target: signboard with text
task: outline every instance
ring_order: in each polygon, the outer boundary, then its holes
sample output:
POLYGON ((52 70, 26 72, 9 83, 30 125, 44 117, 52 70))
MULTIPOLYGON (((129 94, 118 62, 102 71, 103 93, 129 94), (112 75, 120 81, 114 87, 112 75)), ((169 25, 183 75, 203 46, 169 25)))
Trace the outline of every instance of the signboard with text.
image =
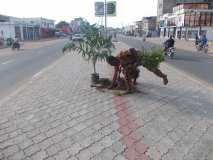
MULTIPOLYGON (((104 2, 95 2, 95 16, 98 17, 103 17, 104 15, 104 2)), ((109 1, 111 2, 107 2, 107 16, 116 16, 116 2, 114 1, 109 1)))

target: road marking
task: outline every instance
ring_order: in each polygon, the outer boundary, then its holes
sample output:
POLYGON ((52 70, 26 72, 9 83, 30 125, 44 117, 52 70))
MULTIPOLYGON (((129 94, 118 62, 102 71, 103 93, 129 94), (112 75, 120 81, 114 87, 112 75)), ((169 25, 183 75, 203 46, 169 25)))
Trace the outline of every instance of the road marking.
POLYGON ((40 76, 43 72, 44 71, 39 71, 41 72, 38 72, 31 78, 34 79, 40 76))
POLYGON ((2 63, 4 65, 11 63, 15 61, 14 59, 10 60, 9 60, 2 63))

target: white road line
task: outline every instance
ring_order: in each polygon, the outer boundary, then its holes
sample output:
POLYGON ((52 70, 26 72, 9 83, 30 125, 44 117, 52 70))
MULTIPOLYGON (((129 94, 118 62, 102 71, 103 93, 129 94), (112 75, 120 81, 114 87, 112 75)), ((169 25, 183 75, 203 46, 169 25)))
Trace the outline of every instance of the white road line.
POLYGON ((15 61, 14 59, 10 60, 9 60, 2 63, 4 65, 11 63, 15 61))
POLYGON ((34 79, 38 77, 42 74, 43 74, 43 71, 39 71, 41 72, 37 72, 37 73, 33 75, 32 79, 34 79))

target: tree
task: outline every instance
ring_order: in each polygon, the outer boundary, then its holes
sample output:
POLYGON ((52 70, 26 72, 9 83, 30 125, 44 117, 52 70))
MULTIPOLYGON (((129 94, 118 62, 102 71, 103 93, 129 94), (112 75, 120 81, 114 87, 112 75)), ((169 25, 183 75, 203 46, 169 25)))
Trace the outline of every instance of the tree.
POLYGON ((71 42, 65 45, 63 49, 63 53, 64 52, 68 50, 71 51, 75 51, 80 54, 82 55, 82 57, 89 61, 91 61, 93 65, 93 69, 94 73, 92 75, 96 77, 99 77, 96 71, 96 62, 99 60, 104 60, 109 56, 110 56, 114 47, 114 45, 112 42, 111 38, 105 38, 100 34, 99 29, 96 25, 88 25, 88 24, 83 27, 85 27, 86 39, 77 43, 71 42))
POLYGON ((56 24, 56 28, 61 28, 65 26, 67 26, 68 28, 69 25, 70 24, 64 21, 60 21, 60 22, 56 24))

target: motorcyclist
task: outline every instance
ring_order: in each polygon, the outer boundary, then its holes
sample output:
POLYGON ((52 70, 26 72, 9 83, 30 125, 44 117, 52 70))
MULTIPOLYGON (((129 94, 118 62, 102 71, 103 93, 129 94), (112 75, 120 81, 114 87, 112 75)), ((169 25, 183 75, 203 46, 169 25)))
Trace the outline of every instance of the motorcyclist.
POLYGON ((197 46, 199 44, 200 40, 199 36, 197 35, 196 34, 195 41, 195 46, 197 46))
POLYGON ((175 42, 172 36, 170 36, 170 38, 164 42, 165 47, 164 50, 165 51, 167 51, 169 48, 174 47, 175 43, 175 42))
POLYGON ((202 48, 208 44, 208 40, 205 34, 204 34, 201 39, 201 44, 200 44, 202 48))
POLYGON ((12 49, 18 49, 19 50, 20 49, 20 45, 19 40, 17 37, 15 37, 12 45, 12 49))

